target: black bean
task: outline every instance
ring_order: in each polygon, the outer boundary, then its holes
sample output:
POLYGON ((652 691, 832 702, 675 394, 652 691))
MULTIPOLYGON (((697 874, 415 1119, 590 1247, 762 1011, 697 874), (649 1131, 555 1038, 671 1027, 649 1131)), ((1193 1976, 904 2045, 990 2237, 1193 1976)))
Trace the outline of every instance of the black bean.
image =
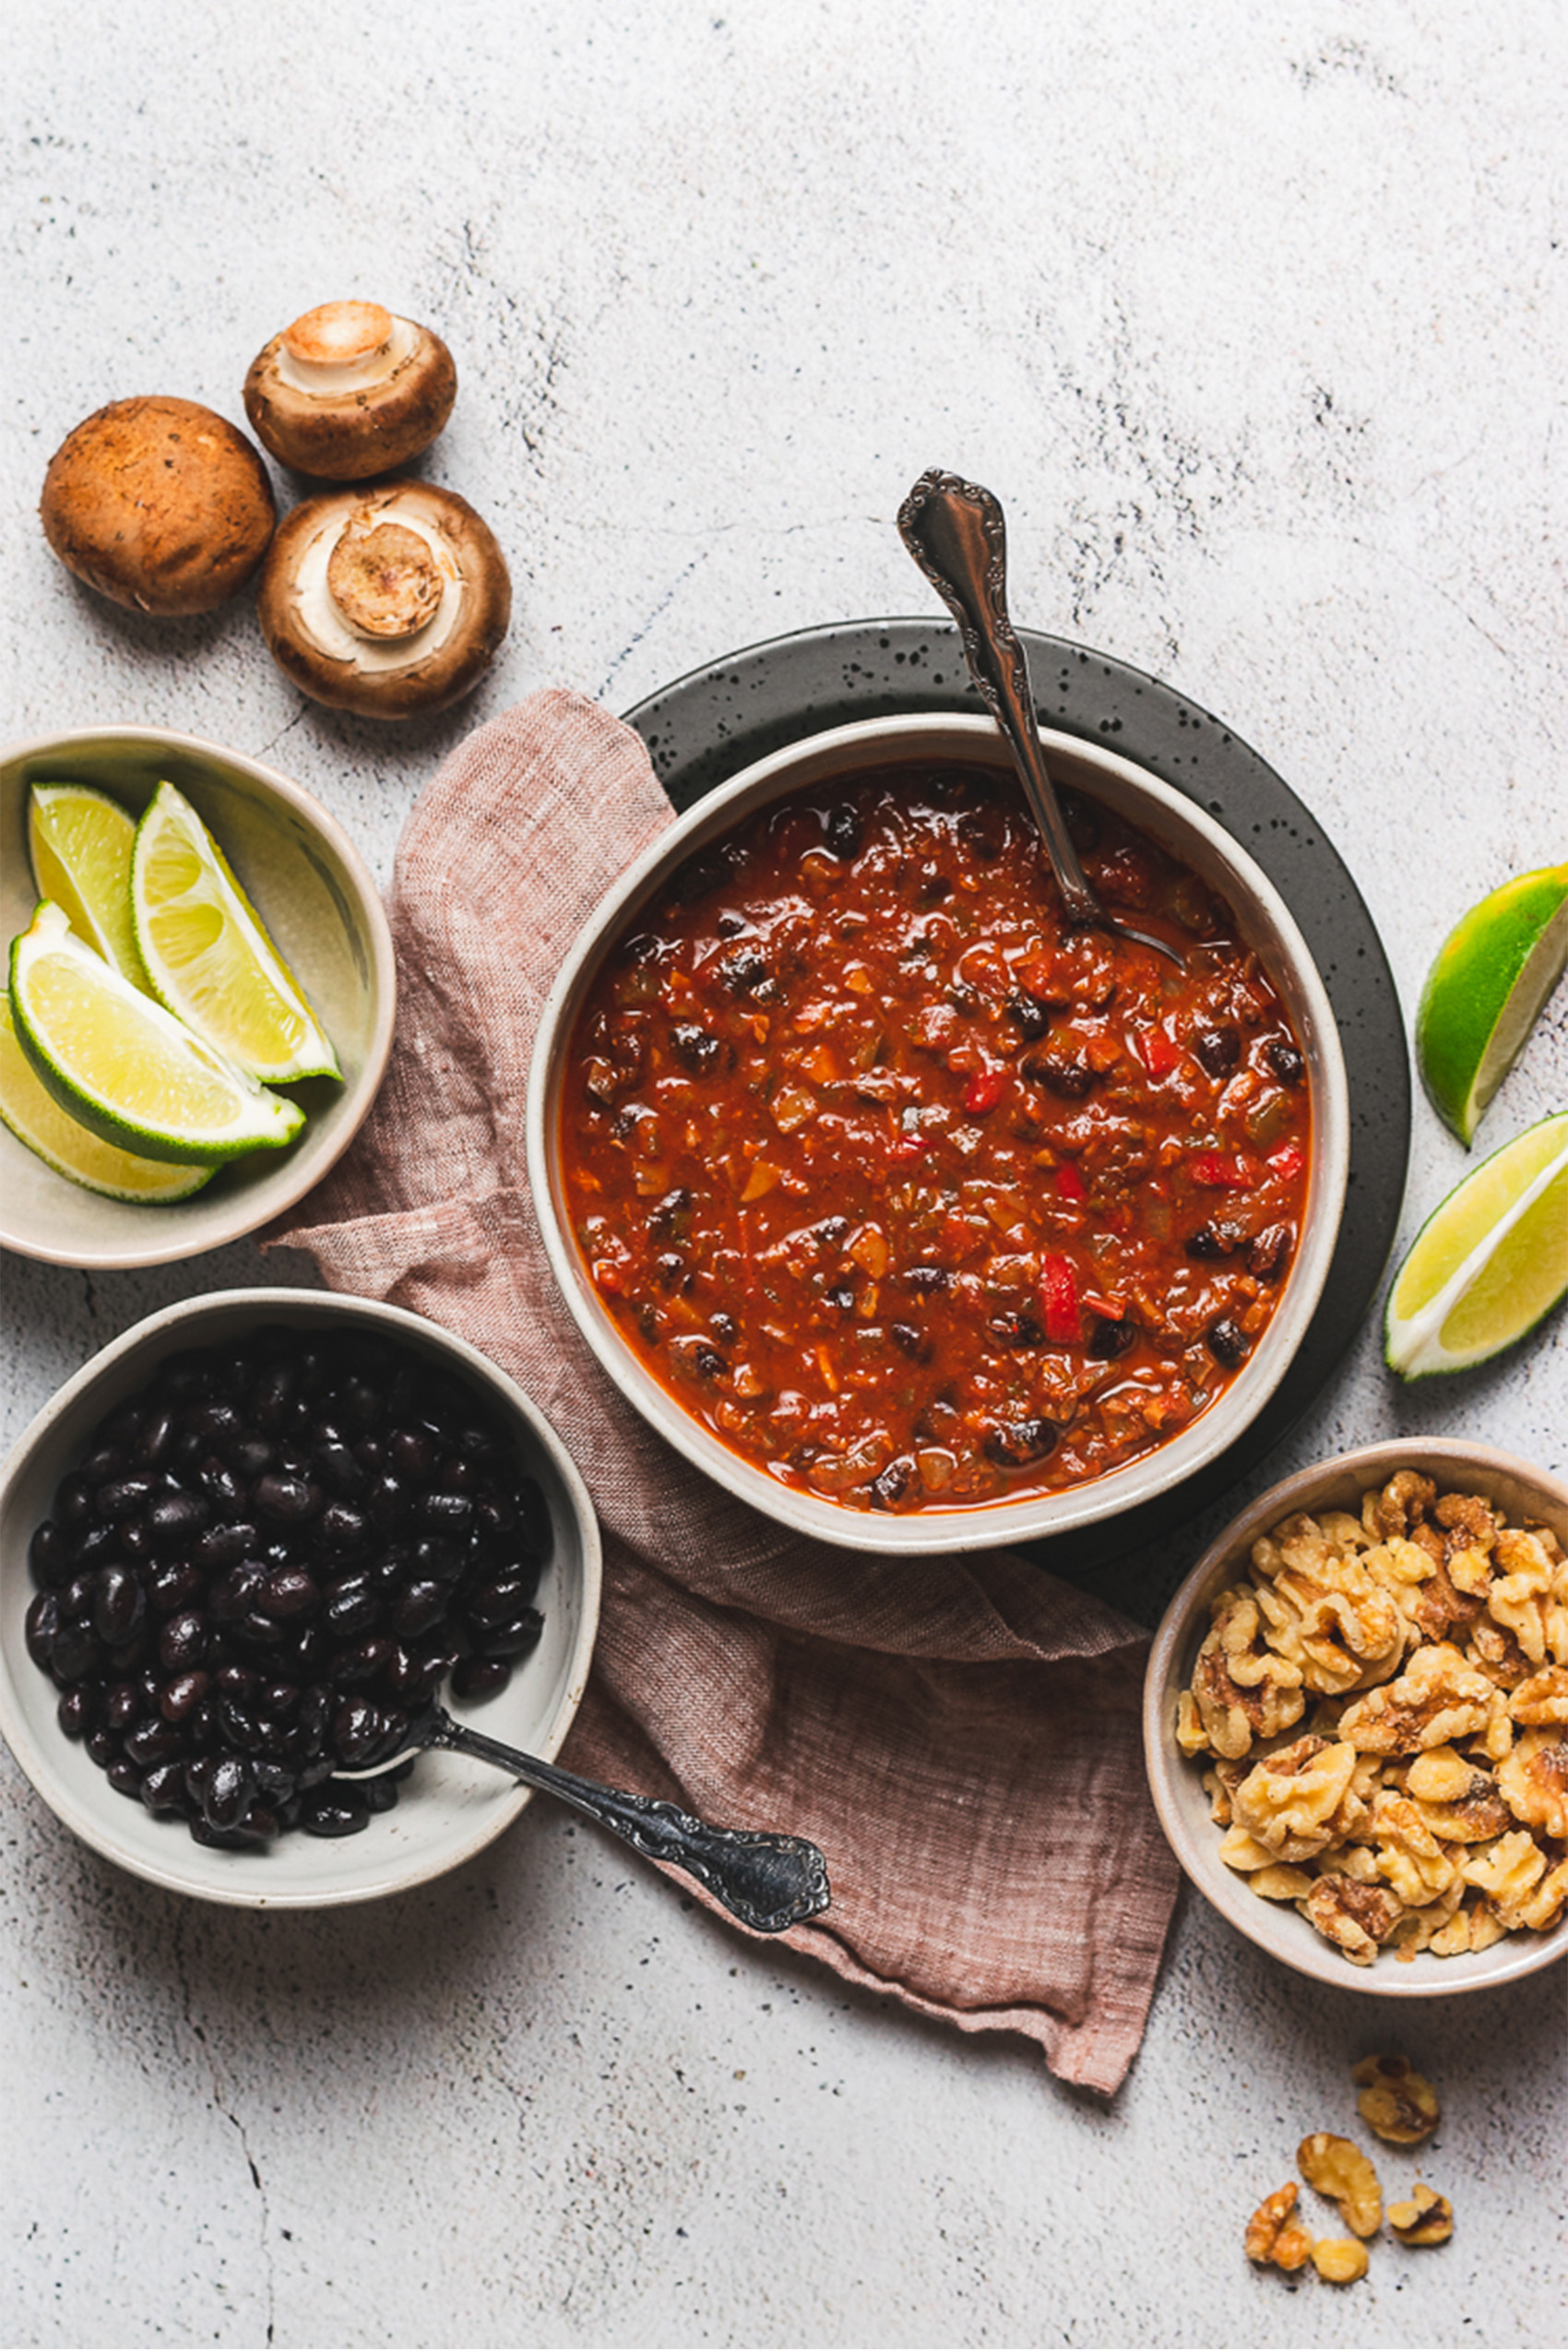
POLYGON ((359 1783, 360 1792, 371 1813, 379 1813, 393 1809, 398 1801, 399 1783, 397 1776, 390 1773, 359 1783))
POLYGON ((120 1735, 105 1724, 101 1724, 89 1733, 84 1743, 88 1753, 93 1762, 102 1769, 120 1758, 122 1746, 120 1735))
POLYGON ((869 1491, 873 1507, 884 1509, 893 1509, 902 1498, 916 1476, 916 1467, 911 1457, 900 1456, 889 1463, 872 1481, 869 1491))
POLYGON ((159 1636, 158 1652, 160 1663, 170 1674, 183 1673, 204 1664, 209 1635, 208 1622, 204 1613, 195 1610, 184 1610, 166 1619, 159 1636))
POLYGON ((953 1277, 949 1270, 938 1265, 917 1265, 905 1269, 901 1277, 906 1287, 919 1293, 939 1293, 951 1289, 953 1277))
POLYGON ((185 1814, 189 1800, 184 1783, 184 1765, 178 1759, 151 1766, 141 1777, 139 1792, 143 1802, 154 1815, 185 1814))
POLYGON ((1247 1251, 1248 1272, 1260 1282, 1271 1282, 1277 1279, 1289 1265, 1295 1247, 1296 1228, 1288 1220, 1267 1228, 1258 1234, 1247 1251))
MULTIPOLYGON (((429 1491, 420 1498, 415 1510, 416 1521, 422 1529, 435 1536, 460 1537, 468 1531, 473 1517, 472 1497, 465 1493, 436 1491, 429 1491)), ((699 1360, 705 1352, 700 1347, 695 1352, 699 1360)))
POLYGON ((137 1462, 145 1468, 160 1467, 172 1450, 177 1432, 176 1416, 168 1406, 157 1406, 148 1412, 135 1443, 133 1451, 137 1462))
POLYGON ((1058 1424, 1046 1418, 1029 1418, 994 1426, 983 1440, 983 1450, 989 1459, 1004 1467, 1022 1467, 1047 1457, 1062 1434, 1058 1424))
POLYGON ((139 1578, 126 1566, 111 1564, 99 1571, 92 1619, 95 1631, 108 1648, 116 1649, 130 1644, 141 1630, 147 1616, 147 1598, 139 1578))
POLYGON ((209 1448, 234 1442, 243 1435, 244 1426, 240 1414, 232 1404, 219 1400, 212 1400, 194 1406, 185 1411, 184 1426, 187 1432, 198 1438, 209 1448))
POLYGON ((66 1737, 75 1740, 83 1739, 94 1727, 100 1713, 101 1702, 100 1686, 90 1681, 82 1681, 65 1692, 58 1703, 56 1713, 60 1728, 66 1737))
POLYGON ((95 1491, 107 1482, 124 1477, 130 1468, 130 1459, 125 1450, 115 1446, 100 1444, 89 1453, 82 1466, 82 1474, 95 1491))
POLYGON ((384 1735, 384 1721, 379 1709, 367 1697, 349 1695, 338 1705, 333 1714, 330 1737, 332 1749, 343 1766, 351 1770, 373 1761, 373 1752, 384 1735))
POLYGON ((361 1688, 380 1677, 394 1655, 394 1644, 385 1635, 371 1634, 334 1651, 327 1664, 332 1682, 339 1689, 361 1688))
POLYGON ((522 1610, 516 1619, 483 1631, 476 1639, 475 1647, 479 1655, 487 1658, 506 1658, 514 1661, 532 1651, 540 1637, 543 1621, 539 1610, 529 1608, 522 1610))
POLYGON ((452 1669, 452 1690, 455 1697, 461 1702, 472 1702, 496 1695, 506 1687, 511 1679, 512 1668, 510 1662, 503 1658, 472 1657, 458 1660, 452 1669))
POLYGON ((402 1640, 410 1640, 426 1632, 438 1623, 445 1613, 447 1603, 447 1586, 434 1578, 414 1578, 392 1600, 389 1621, 395 1633, 402 1640))
POLYGON ((1125 1353, 1137 1337, 1138 1326, 1132 1319, 1124 1318, 1099 1318, 1094 1324, 1086 1349, 1087 1355, 1092 1360, 1105 1361, 1114 1360, 1125 1353))
POLYGON ((1241 1042, 1240 1033, 1235 1028, 1227 1025, 1220 1027, 1201 1027, 1192 1034, 1191 1046, 1193 1053, 1208 1075, 1218 1079, 1229 1075, 1239 1065, 1241 1042))
MULTIPOLYGON (((143 1520, 152 1550, 160 1556, 184 1555, 212 1518, 211 1504, 204 1496, 180 1490, 154 1495, 146 1506, 143 1520)), ((244 1495, 236 1486, 234 1501, 237 1507, 244 1495)))
POLYGON ((74 1562, 77 1572, 99 1565, 123 1550, 121 1532, 106 1521, 95 1521, 80 1531, 74 1545, 74 1562))
POLYGON ((371 1629, 379 1618, 382 1604, 378 1594, 373 1589, 367 1574, 362 1574, 340 1578, 326 1586, 323 1616, 327 1633, 336 1640, 344 1641, 371 1629))
POLYGON ((111 1786, 118 1793, 130 1797, 139 1796, 143 1776, 137 1766, 125 1757, 120 1757, 108 1764, 106 1776, 111 1786))
POLYGON ((435 1451, 430 1435, 424 1431, 413 1428, 400 1428, 394 1432, 390 1443, 393 1469, 403 1478, 418 1481, 429 1478, 434 1467, 435 1451))
POLYGON ((137 1473, 106 1480, 97 1489, 96 1501, 98 1515, 101 1520, 117 1522, 127 1519, 141 1512, 158 1491, 151 1474, 137 1473))
POLYGON ((211 1677, 207 1671, 197 1669, 175 1675, 163 1687, 160 1699, 160 1712, 165 1721, 173 1724, 183 1724, 206 1699, 211 1687, 211 1677))
POLYGON ((825 822, 825 836, 827 847, 838 857, 851 860, 859 854, 863 839, 863 819, 860 809, 853 802, 839 802, 831 806, 825 822))
POLYGON ((219 1754, 208 1775, 202 1799, 202 1812, 208 1827, 220 1832, 236 1829, 255 1797, 255 1778, 248 1760, 235 1753, 219 1754))
POLYGON ((196 1482, 210 1503, 232 1518, 241 1512, 246 1502, 247 1483, 235 1470, 215 1455, 208 1455, 198 1464, 195 1474, 196 1482))
POLYGON ((1187 1256, 1201 1262, 1218 1262, 1233 1254, 1242 1238, 1231 1229, 1208 1221, 1187 1238, 1184 1246, 1187 1256))
POLYGON ((1292 1086, 1299 1084, 1304 1073, 1303 1058, 1295 1046, 1288 1041, 1277 1039, 1269 1042, 1265 1050, 1265 1056, 1274 1075, 1283 1084, 1292 1086))
POLYGON ((317 1533, 324 1550, 346 1558, 363 1549, 369 1538, 370 1530, 364 1515, 350 1503, 335 1501, 327 1503, 320 1517, 317 1533))
POLYGON ((483 1631, 512 1621, 531 1602, 538 1577, 503 1576, 484 1582, 468 1597, 463 1605, 466 1619, 473 1626, 483 1631))
POLYGON ((289 1567, 273 1569, 262 1582, 255 1596, 255 1606, 275 1620, 291 1621, 314 1615, 323 1605, 323 1592, 314 1577, 303 1568, 289 1567))
POLYGON ((238 1623, 255 1606, 267 1575, 267 1567, 258 1560, 243 1558, 223 1573, 210 1587, 208 1598, 208 1613, 216 1624, 238 1623))
POLYGON ((1044 1036, 1050 1028, 1053 1016, 1053 1006, 1021 987, 1013 989, 1006 999, 1005 1011, 1025 1039, 1032 1042, 1044 1036))
POLYGON ((101 1647, 89 1623, 76 1621, 61 1624, 54 1638, 48 1667, 56 1682, 63 1685, 77 1682, 99 1669, 102 1655, 101 1647))
POLYGON ((369 1825, 370 1809, 365 1798, 344 1788, 339 1783, 308 1794, 299 1814, 299 1827, 308 1835, 320 1837, 340 1837, 359 1833, 369 1825))
POLYGON ((248 1432, 225 1448, 225 1460, 237 1478, 248 1485, 276 1465, 277 1447, 258 1432, 248 1432))
POLYGON ((324 1499, 320 1490, 313 1481, 280 1469, 266 1473, 255 1482, 252 1497, 254 1506, 260 1517, 279 1525, 297 1526, 308 1523, 320 1514, 324 1499))
POLYGON ((122 1732, 137 1719, 142 1711, 141 1696, 135 1683, 126 1679, 111 1684, 105 1693, 104 1719, 109 1728, 115 1732, 122 1732))
POLYGON ((205 1578, 230 1568, 255 1551, 260 1541, 257 1526, 248 1520, 237 1519, 209 1526, 196 1539, 189 1555, 191 1562, 205 1578))
POLYGON ((1218 1362, 1229 1369, 1234 1369, 1244 1360, 1250 1349, 1250 1340, 1231 1318, 1222 1316, 1215 1320, 1205 1333, 1206 1343, 1218 1362))
POLYGON ((25 1638, 29 1653, 37 1666, 44 1671, 50 1670, 53 1647, 62 1622, 58 1597, 48 1591, 36 1594, 29 1607, 24 1622, 25 1638))
POLYGON ((1063 1055, 1032 1052, 1026 1056, 1020 1065, 1021 1074, 1027 1081, 1042 1087, 1063 1100, 1081 1100, 1089 1094, 1095 1083, 1095 1074, 1087 1064, 1063 1055))
POLYGON ((142 1770, 179 1756, 184 1747, 184 1734, 179 1728, 156 1716, 138 1720, 124 1736, 123 1744, 125 1756, 142 1770))
POLYGON ((61 1482, 55 1496, 55 1511, 59 1519, 67 1529, 75 1531, 85 1527, 94 1516, 92 1487, 84 1476, 77 1472, 61 1482))
POLYGON ((366 1472, 349 1446, 339 1439, 317 1445, 312 1458, 313 1474, 328 1492, 341 1502, 352 1501, 363 1492, 366 1483, 366 1472))
POLYGON ((233 1749, 254 1755, 261 1750, 264 1738, 259 1713, 246 1699, 223 1695, 217 1703, 218 1720, 225 1741, 233 1749))
POLYGON ((151 1531, 142 1521, 130 1520, 121 1523, 117 1531, 120 1544, 127 1559, 138 1564, 150 1567, 157 1554, 151 1531))
POLYGON ((69 1581, 71 1574, 71 1547, 65 1527, 55 1520, 44 1519, 34 1531, 30 1542, 29 1554, 30 1566, 36 1585, 44 1589, 53 1589, 58 1584, 69 1581))
POLYGON ((1038 1348, 1044 1345, 1045 1331, 1035 1316, 1025 1311, 1017 1311, 992 1319, 990 1325, 992 1335, 1010 1349, 1024 1350, 1038 1348))
POLYGON ((294 1630, 291 1625, 273 1616, 258 1606, 249 1610, 240 1621, 238 1632, 244 1642, 254 1649, 275 1650, 291 1640, 294 1630))

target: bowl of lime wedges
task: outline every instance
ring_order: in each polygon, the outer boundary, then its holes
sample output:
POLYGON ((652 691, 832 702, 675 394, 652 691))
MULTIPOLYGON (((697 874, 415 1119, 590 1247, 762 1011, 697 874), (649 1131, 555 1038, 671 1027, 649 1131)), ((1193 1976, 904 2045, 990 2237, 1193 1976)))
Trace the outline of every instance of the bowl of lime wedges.
POLYGON ((0 751, 0 941, 6 956, 0 1006, 0 1244, 50 1263, 93 1268, 145 1266, 190 1257, 258 1228, 297 1201, 339 1158, 367 1114, 386 1067, 395 1015, 395 962, 387 922, 368 868, 336 820, 297 784, 245 755, 167 730, 121 726, 46 736, 0 751))

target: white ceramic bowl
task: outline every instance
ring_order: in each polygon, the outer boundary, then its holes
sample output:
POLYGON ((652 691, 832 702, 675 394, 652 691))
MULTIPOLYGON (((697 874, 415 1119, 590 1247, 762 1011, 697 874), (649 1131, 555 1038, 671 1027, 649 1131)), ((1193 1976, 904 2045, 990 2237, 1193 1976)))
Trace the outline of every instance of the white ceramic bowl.
POLYGON ((30 922, 35 900, 26 843, 28 791, 33 782, 77 781, 97 786, 138 815, 163 779, 186 795, 220 843, 339 1052, 343 1083, 316 1078, 290 1090, 309 1114, 302 1137, 285 1152, 258 1152, 225 1168, 189 1200, 159 1206, 113 1202, 53 1171, 0 1123, 0 1243, 35 1259, 89 1269, 150 1265, 183 1259, 234 1240, 282 1213, 320 1180, 346 1148, 371 1107, 384 1074, 393 1034, 397 975, 389 928, 373 878, 343 829, 309 794, 275 771, 235 752, 166 730, 123 726, 35 738, 0 752, 0 950, 30 922))
POLYGON ((1227 898, 1273 980, 1304 1051, 1311 1091, 1313 1143, 1304 1228, 1281 1299, 1258 1347, 1216 1404, 1160 1449, 1111 1474, 1064 1492, 957 1509, 869 1514, 785 1486, 735 1454, 692 1417, 634 1356, 599 1299, 573 1237, 558 1156, 562 1094, 570 1033, 602 957, 636 912, 686 858, 773 802, 822 778, 914 760, 961 760, 1012 770, 998 731, 989 718, 895 717, 826 731, 758 762, 689 811, 633 865, 591 915, 561 972, 541 1016, 530 1074, 526 1136, 530 1181, 547 1252, 564 1298, 589 1346, 628 1399, 668 1441, 723 1487, 799 1532, 857 1550, 932 1554, 1058 1535, 1134 1507, 1178 1484, 1224 1451, 1252 1421, 1279 1383, 1304 1336, 1322 1290, 1338 1234, 1348 1157, 1348 1090, 1333 1014, 1309 950, 1285 902, 1258 867, 1200 806, 1115 753, 1069 735, 1044 731, 1045 752, 1057 780, 1091 795, 1158 840, 1227 898))
POLYGON ((1144 1711, 1146 1757, 1152 1793, 1168 1840, 1189 1880, 1242 1934, 1287 1966, 1321 1981, 1364 1993, 1410 1997, 1453 1994, 1503 1983, 1529 1974, 1568 1952, 1568 1917, 1548 1934, 1511 1934, 1481 1954, 1441 1957, 1427 1951, 1407 1962, 1384 1953, 1370 1966, 1356 1966, 1291 1907, 1264 1900, 1219 1859, 1220 1829, 1212 1822, 1200 1764, 1184 1758, 1175 1740, 1176 1701, 1190 1681, 1199 1645, 1209 1628, 1208 1601, 1228 1584, 1243 1577, 1253 1543, 1290 1513, 1339 1507, 1359 1512, 1361 1495, 1406 1467, 1428 1474, 1445 1491, 1478 1493, 1498 1504, 1516 1522, 1523 1516, 1549 1526, 1568 1547, 1568 1483, 1503 1452, 1461 1442, 1398 1439, 1362 1447, 1296 1473, 1258 1498, 1216 1539, 1174 1597, 1157 1633, 1146 1673, 1144 1711))
POLYGON ((473 1856, 517 1818, 532 1793, 493 1767, 442 1751, 422 1753, 394 1808, 346 1840, 320 1840, 291 1831, 263 1851, 231 1851, 197 1846, 183 1821, 154 1817, 113 1788, 82 1747, 64 1737, 54 1717, 59 1692, 26 1652, 24 1619, 33 1590, 26 1556, 33 1529, 49 1513, 55 1488, 99 1420, 142 1388, 159 1361, 182 1349, 220 1345, 266 1323, 325 1331, 357 1325, 415 1349, 463 1378, 514 1432, 520 1460, 544 1491, 554 1540, 537 1601, 545 1620, 542 1637, 504 1692, 481 1705, 450 1710, 492 1736, 549 1760, 558 1752, 582 1696, 597 1627, 601 1577, 598 1525, 584 1482, 540 1410, 504 1372, 459 1338, 401 1309, 340 1295, 261 1288, 214 1294, 160 1312, 106 1348, 65 1385, 21 1438, 0 1480, 0 1729, 30 1782, 65 1824, 100 1853, 152 1883, 219 1902, 261 1908, 309 1908, 367 1900, 427 1881, 473 1856))

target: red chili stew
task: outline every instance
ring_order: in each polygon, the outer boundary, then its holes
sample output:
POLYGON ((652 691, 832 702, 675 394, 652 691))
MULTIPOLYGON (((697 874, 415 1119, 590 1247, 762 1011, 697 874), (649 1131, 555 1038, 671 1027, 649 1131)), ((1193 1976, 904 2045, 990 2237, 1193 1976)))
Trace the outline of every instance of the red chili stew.
POLYGON ((856 1507, 904 1512, 1061 1491, 1154 1450, 1204 1410, 1236 1375, 1272 1314, 1296 1249, 1308 1175, 1310 1121, 1303 1058, 1277 996, 1226 906, 1189 870, 1097 803, 1068 795, 1069 820, 1087 871, 1107 903, 1181 948, 1185 970, 1145 946, 1063 926, 1062 902, 1014 780, 980 766, 911 765, 846 777, 778 803, 683 866, 607 956, 573 1032, 561 1127, 570 1219, 596 1287, 635 1354, 701 1423, 783 1483, 856 1507))

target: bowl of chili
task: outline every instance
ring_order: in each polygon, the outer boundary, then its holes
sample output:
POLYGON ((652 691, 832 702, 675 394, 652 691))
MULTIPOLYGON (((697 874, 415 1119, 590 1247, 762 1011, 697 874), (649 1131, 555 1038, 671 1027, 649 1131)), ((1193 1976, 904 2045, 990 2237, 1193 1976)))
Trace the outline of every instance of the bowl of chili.
POLYGON ((1086 869, 1108 905, 1170 943, 1171 956, 1102 932, 1072 932, 993 722, 960 716, 885 718, 818 734, 758 762, 685 814, 622 878, 586 923, 543 1010, 529 1080, 529 1174, 553 1274, 588 1344, 633 1405, 699 1468, 795 1530, 862 1550, 944 1552, 1062 1533, 1148 1501, 1233 1443, 1277 1386, 1310 1324, 1336 1245, 1348 1161, 1348 1089, 1332 1010, 1299 927, 1269 881, 1207 812, 1110 749, 1060 733, 1044 737, 1086 869))

